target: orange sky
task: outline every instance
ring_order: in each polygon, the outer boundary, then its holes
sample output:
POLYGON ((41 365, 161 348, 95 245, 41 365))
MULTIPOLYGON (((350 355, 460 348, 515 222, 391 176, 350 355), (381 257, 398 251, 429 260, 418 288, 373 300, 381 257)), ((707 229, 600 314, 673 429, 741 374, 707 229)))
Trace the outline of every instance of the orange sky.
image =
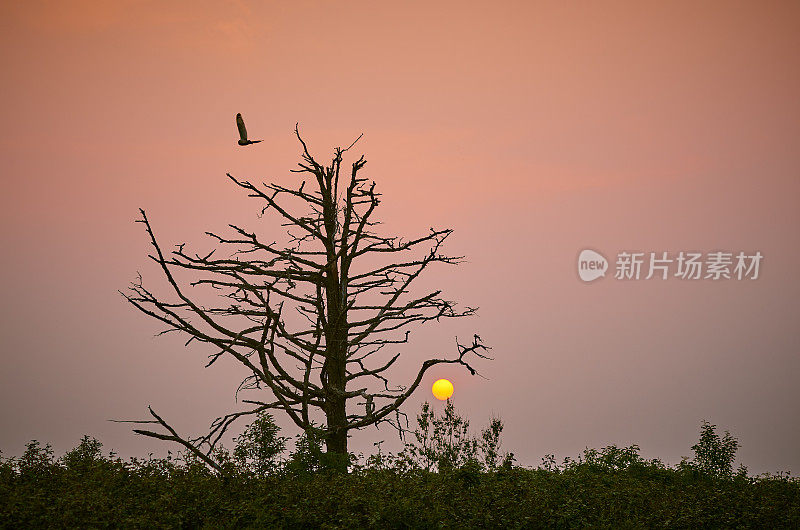
MULTIPOLYGON (((291 184, 299 150, 292 133, 295 121, 320 159, 364 133, 357 150, 369 160, 365 170, 384 194, 382 217, 390 230, 410 236, 432 225, 453 227, 450 252, 469 256, 467 265, 431 273, 426 285, 442 286, 450 297, 480 308, 479 317, 420 332, 397 377, 405 377, 426 354, 451 353, 453 336, 479 332, 494 348, 495 361, 480 366, 488 381, 446 367, 429 374, 429 382, 405 411, 413 415, 434 379, 445 376, 455 382, 455 404, 478 428, 495 412, 506 420, 505 444, 524 464, 535 465, 546 452, 572 456, 586 446, 639 443, 644 454, 674 463, 689 452, 704 417, 741 438, 740 460, 756 471, 799 469, 797 403, 800 399, 798 244, 800 177, 800 5, 793 2, 596 2, 583 4, 518 2, 282 2, 38 1, 0 4, 2 124, 0 128, 0 236, 4 249, 0 270, 2 365, 0 376, 0 449, 18 455, 31 438, 53 442, 58 453, 74 446, 86 432, 125 456, 163 447, 106 418, 143 418, 150 403, 185 432, 199 432, 218 414, 231 410, 238 373, 233 365, 203 371, 204 351, 184 348, 179 338, 151 338, 159 328, 127 305, 118 294, 140 269, 151 286, 162 280, 146 261, 146 236, 134 219, 143 206, 163 242, 208 244, 201 233, 234 222, 255 226, 257 206, 241 197, 224 173, 291 184), (586 246, 612 257, 619 251, 761 251, 765 256, 760 279, 754 282, 617 281, 610 277, 589 285, 578 281, 574 258, 586 246), (235 112, 243 112, 252 136, 266 141, 246 149, 236 147, 235 112)), ((356 434, 352 449, 370 451, 374 440, 395 437, 389 430, 356 434)))

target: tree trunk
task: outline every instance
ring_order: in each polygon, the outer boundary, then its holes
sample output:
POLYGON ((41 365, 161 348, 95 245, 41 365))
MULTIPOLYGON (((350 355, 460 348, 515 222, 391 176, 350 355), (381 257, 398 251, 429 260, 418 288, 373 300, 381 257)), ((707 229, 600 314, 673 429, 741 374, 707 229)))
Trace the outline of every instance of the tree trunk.
POLYGON ((323 208, 324 222, 328 239, 326 246, 328 265, 326 287, 327 316, 329 327, 326 337, 326 357, 324 370, 329 390, 326 400, 326 417, 329 433, 326 439, 326 447, 329 458, 329 464, 339 471, 347 472, 347 425, 345 392, 346 382, 347 347, 347 333, 346 294, 341 285, 338 265, 336 239, 338 209, 336 205, 337 197, 332 193, 330 177, 326 189, 323 189, 323 208))
POLYGON ((338 400, 329 404, 329 408, 327 416, 328 427, 335 429, 326 440, 326 448, 329 453, 347 454, 347 430, 338 426, 342 426, 346 423, 345 410, 345 400, 338 400))
POLYGON ((326 374, 330 392, 326 400, 326 414, 327 426, 330 432, 326 439, 326 448, 331 457, 330 463, 345 473, 347 469, 347 433, 346 400, 344 396, 346 388, 346 348, 342 347, 344 342, 340 332, 341 327, 335 325, 333 336, 328 351, 327 367, 326 374))
MULTIPOLYGON (((341 391, 341 396, 337 395, 331 396, 327 399, 326 417, 329 433, 325 441, 328 455, 328 465, 340 472, 346 473, 348 468, 346 401, 343 396, 345 388, 345 377, 344 360, 338 362, 334 361, 329 367, 328 373, 330 386, 337 394, 341 391)), ((344 356, 335 355, 334 359, 340 359, 344 356)))

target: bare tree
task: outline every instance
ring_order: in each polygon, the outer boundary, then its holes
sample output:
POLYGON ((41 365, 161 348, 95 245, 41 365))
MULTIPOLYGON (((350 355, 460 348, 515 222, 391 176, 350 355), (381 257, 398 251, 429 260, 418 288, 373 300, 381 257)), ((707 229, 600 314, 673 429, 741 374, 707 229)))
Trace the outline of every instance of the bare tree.
POLYGON ((408 386, 391 386, 386 373, 401 355, 383 355, 383 350, 409 342, 409 326, 474 314, 475 308, 458 309, 437 290, 420 296, 410 294, 410 286, 432 263, 457 264, 462 258, 446 256, 439 251, 452 230, 434 230, 414 239, 378 236, 373 215, 381 200, 374 183, 358 175, 366 163, 363 155, 351 165, 350 175, 340 178, 343 156, 360 138, 344 149, 336 148, 329 166, 318 164, 295 127, 295 133, 302 146, 302 161, 294 171, 307 177, 297 188, 273 184, 258 186, 227 174, 230 179, 262 203, 261 215, 275 211, 288 235, 283 243, 262 241, 257 235, 231 223, 229 237, 206 232, 221 247, 234 249, 229 258, 214 258, 215 250, 204 256, 187 252, 183 243, 166 256, 143 209, 139 211, 154 251, 149 257, 160 266, 176 298, 170 301, 160 299, 142 285, 141 275, 124 296, 133 306, 168 326, 162 333, 180 331, 194 340, 214 345, 207 367, 224 355, 232 356, 248 370, 238 389, 264 389, 269 400, 242 400, 253 407, 215 419, 206 435, 186 439, 150 408, 153 420, 138 423, 158 423, 167 433, 135 429, 138 434, 178 442, 219 471, 213 450, 234 420, 270 409, 283 410, 302 430, 315 429, 314 412, 324 414, 325 425, 318 428, 329 453, 347 454, 348 431, 386 421, 402 431, 399 407, 416 390, 429 367, 446 362, 465 366, 474 376, 476 371, 468 362, 469 353, 486 359, 486 348, 477 334, 466 346, 457 340, 453 358, 432 358, 424 361, 408 386), (201 305, 190 291, 202 285, 217 289, 225 300, 215 308, 201 305), (183 287, 175 277, 176 270, 187 270, 202 277, 183 287))

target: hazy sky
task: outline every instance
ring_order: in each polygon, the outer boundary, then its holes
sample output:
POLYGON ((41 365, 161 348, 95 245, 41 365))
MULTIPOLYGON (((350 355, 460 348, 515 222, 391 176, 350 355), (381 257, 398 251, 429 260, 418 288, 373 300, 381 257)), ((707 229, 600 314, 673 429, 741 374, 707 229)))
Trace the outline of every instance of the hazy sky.
MULTIPOLYGON (((149 403, 183 433, 198 434, 218 415, 237 408, 233 394, 241 373, 233 362, 204 370, 206 348, 184 348, 181 337, 152 337, 163 328, 135 310, 118 294, 141 270, 146 286, 163 288, 163 279, 146 258, 149 245, 136 211, 145 208, 164 247, 186 241, 200 250, 212 247, 202 233, 235 222, 267 232, 278 229, 256 218, 258 209, 224 175, 296 185, 300 149, 291 132, 296 121, 319 159, 364 133, 353 154, 367 156, 366 173, 384 194, 380 215, 389 231, 411 236, 432 226, 455 228, 448 250, 469 257, 466 265, 432 270, 424 285, 441 287, 449 297, 480 308, 478 316, 417 332, 395 377, 402 384, 426 357, 454 354, 454 337, 481 333, 496 360, 476 363, 486 380, 450 366, 434 369, 405 409, 412 416, 438 376, 455 382, 454 405, 479 428, 495 413, 505 421, 504 443, 524 465, 537 465, 544 454, 574 455, 585 447, 638 443, 644 455, 676 464, 696 442, 702 418, 731 431, 741 441, 740 460, 755 471, 799 470, 800 282, 800 4, 793 2, 282 2, 30 1, 0 3, 0 172, 3 184, 0 200, 0 339, 0 447, 5 455, 20 454, 28 440, 50 441, 59 455, 88 433, 126 457, 177 448, 131 434, 129 425, 108 423, 107 418, 142 419, 149 403), (578 278, 576 259, 583 248, 597 249, 613 262, 619 252, 760 252, 765 256, 756 280, 615 280, 612 273, 588 285, 578 278), (266 141, 244 149, 236 146, 235 113, 243 112, 252 136, 266 141)), ((397 438, 391 430, 373 428, 354 435, 350 450, 372 450, 372 442, 397 438)))

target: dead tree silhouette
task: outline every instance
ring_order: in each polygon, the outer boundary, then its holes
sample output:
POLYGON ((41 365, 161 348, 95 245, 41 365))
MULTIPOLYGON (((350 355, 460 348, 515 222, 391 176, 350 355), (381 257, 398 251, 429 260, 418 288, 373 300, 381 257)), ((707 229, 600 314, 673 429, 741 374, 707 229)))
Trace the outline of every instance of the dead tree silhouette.
POLYGON ((229 237, 206 232, 220 247, 236 249, 231 258, 213 258, 217 249, 204 256, 187 252, 183 243, 167 256, 159 243, 144 209, 140 215, 155 253, 148 256, 158 264, 177 299, 164 301, 143 286, 141 275, 123 295, 133 306, 167 326, 165 332, 178 331, 189 336, 187 343, 199 341, 216 347, 206 366, 212 366, 222 355, 229 355, 246 368, 248 375, 236 389, 263 389, 270 400, 244 399, 252 408, 217 417, 206 434, 191 439, 182 436, 150 407, 152 419, 142 422, 159 424, 166 433, 135 429, 137 434, 178 442, 219 472, 220 464, 214 460, 214 449, 233 421, 271 409, 283 411, 301 430, 318 429, 330 454, 347 455, 348 432, 386 421, 402 431, 400 406, 417 389, 429 368, 444 363, 460 364, 475 376, 476 370, 468 363, 471 356, 486 358, 487 349, 477 334, 465 345, 456 340, 455 355, 426 359, 407 386, 390 385, 387 372, 402 354, 384 355, 385 350, 408 342, 411 325, 474 315, 476 308, 458 309, 437 290, 420 296, 410 294, 411 285, 432 263, 459 264, 463 258, 446 256, 439 251, 453 230, 436 228, 412 240, 378 235, 373 215, 381 200, 374 181, 359 176, 367 160, 362 156, 352 163, 348 176, 342 176, 342 157, 361 137, 346 148, 336 148, 330 164, 324 167, 314 159, 296 127, 294 132, 302 147, 302 160, 293 171, 309 177, 296 188, 275 184, 257 186, 228 174, 229 179, 262 203, 261 216, 273 211, 286 229, 286 243, 267 242, 253 232, 232 224, 229 237), (200 304, 190 291, 207 285, 219 291, 225 302, 211 308, 200 304), (203 276, 183 287, 176 277, 176 269, 203 276), (315 427, 314 415, 324 418, 324 425, 315 427))

